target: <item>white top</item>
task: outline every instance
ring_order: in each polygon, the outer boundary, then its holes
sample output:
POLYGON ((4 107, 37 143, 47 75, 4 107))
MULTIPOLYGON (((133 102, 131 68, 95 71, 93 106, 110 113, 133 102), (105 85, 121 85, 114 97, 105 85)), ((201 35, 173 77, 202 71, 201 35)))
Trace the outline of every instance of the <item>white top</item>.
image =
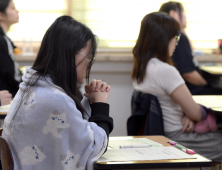
POLYGON ((148 93, 156 96, 158 99, 161 106, 163 116, 164 124, 164 131, 166 132, 170 132, 180 130, 183 128, 182 121, 182 116, 184 115, 181 107, 171 98, 170 94, 179 86, 184 83, 184 81, 175 67, 163 62, 156 58, 152 58, 148 63, 146 70, 146 74, 142 83, 138 84, 134 79, 133 85, 136 90, 144 93, 148 93))

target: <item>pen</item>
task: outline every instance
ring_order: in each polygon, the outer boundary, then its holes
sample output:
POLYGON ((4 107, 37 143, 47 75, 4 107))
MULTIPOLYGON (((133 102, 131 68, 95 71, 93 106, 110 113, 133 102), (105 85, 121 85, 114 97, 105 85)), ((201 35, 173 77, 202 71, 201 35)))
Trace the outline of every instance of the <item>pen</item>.
POLYGON ((177 143, 177 142, 172 141, 168 143, 170 143, 170 144, 183 151, 189 154, 195 154, 195 151, 188 149, 187 149, 182 146, 178 144, 177 143))
POLYGON ((153 146, 151 145, 128 145, 124 146, 119 146, 121 150, 122 149, 133 148, 145 148, 153 146))

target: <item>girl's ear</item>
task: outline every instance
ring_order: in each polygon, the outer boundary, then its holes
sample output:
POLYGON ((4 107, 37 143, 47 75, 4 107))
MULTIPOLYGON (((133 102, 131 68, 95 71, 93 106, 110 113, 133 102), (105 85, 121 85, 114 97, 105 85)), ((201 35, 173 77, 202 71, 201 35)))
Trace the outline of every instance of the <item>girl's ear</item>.
POLYGON ((169 15, 174 18, 175 18, 176 12, 175 10, 170 10, 169 15))

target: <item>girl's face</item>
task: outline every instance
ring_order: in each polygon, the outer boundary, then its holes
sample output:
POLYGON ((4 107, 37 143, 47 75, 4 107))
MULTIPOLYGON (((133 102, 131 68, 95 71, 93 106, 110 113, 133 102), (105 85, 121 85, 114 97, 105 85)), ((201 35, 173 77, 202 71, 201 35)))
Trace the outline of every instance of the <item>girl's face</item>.
POLYGON ((75 62, 76 60, 76 64, 77 68, 76 66, 77 76, 77 82, 80 84, 84 83, 84 81, 86 77, 87 70, 89 65, 89 59, 88 59, 90 56, 89 51, 91 47, 91 43, 89 40, 87 43, 87 46, 79 51, 77 53, 75 57, 76 57, 75 62))
POLYGON ((176 38, 175 37, 171 39, 168 45, 168 50, 170 58, 173 54, 175 50, 176 46, 178 43, 176 38))
POLYGON ((11 25, 15 23, 18 23, 19 21, 19 17, 18 13, 19 13, 17 9, 16 9, 13 1, 11 0, 9 3, 9 4, 5 11, 5 14, 1 13, 1 21, 5 22, 7 25, 11 25))
POLYGON ((181 17, 180 22, 180 26, 182 29, 186 28, 187 24, 186 16, 184 11, 181 11, 181 17))
POLYGON ((175 12, 176 15, 175 15, 174 19, 179 23, 180 27, 182 30, 186 28, 187 24, 186 16, 184 11, 182 9, 181 13, 181 17, 180 18, 179 12, 175 12))

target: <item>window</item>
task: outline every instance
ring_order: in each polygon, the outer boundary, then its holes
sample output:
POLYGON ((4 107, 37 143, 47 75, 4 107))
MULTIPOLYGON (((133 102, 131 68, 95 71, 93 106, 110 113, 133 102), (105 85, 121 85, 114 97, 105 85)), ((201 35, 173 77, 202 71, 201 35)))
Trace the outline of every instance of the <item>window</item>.
POLYGON ((16 7, 19 11, 19 23, 17 24, 12 25, 8 34, 15 41, 24 41, 22 40, 31 41, 29 40, 36 41, 41 41, 43 36, 48 28, 53 22, 56 18, 67 13, 67 5, 65 0, 14 0, 16 7))
MULTIPOLYGON (((68 13, 91 28, 95 35, 97 35, 99 40, 99 47, 114 48, 132 48, 135 44, 139 32, 141 19, 147 14, 151 12, 157 11, 162 3, 166 2, 166 0, 13 0, 20 11, 20 23, 13 25, 8 35, 15 41, 21 41, 31 39, 34 41, 41 41, 42 38, 45 32, 50 25, 57 17, 68 13)), ((211 52, 211 50, 217 48, 217 40, 222 38, 222 21, 220 17, 222 2, 221 0, 179 0, 184 6, 187 17, 187 27, 186 31, 193 45, 193 48, 199 50, 207 50, 211 52)))
MULTIPOLYGON (((140 23, 143 17, 147 14, 151 12, 158 11, 162 3, 167 2, 167 0, 72 0, 72 14, 74 18, 81 21, 90 27, 93 31, 99 38, 99 47, 133 47, 138 36, 139 31, 140 27, 140 23)), ((220 16, 221 12, 222 0, 177 0, 184 5, 185 10, 187 17, 187 27, 186 31, 192 42, 194 48, 201 50, 211 50, 217 48, 217 41, 219 38, 222 39, 222 21, 220 16)))

